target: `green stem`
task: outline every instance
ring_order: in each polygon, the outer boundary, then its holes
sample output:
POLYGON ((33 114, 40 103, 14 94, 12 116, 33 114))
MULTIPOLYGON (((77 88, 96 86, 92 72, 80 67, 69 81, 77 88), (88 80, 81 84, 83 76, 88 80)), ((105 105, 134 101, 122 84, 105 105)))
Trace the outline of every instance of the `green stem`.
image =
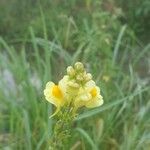
POLYGON ((50 141, 50 146, 49 150, 63 150, 64 145, 68 145, 65 143, 67 142, 69 137, 70 137, 71 130, 71 126, 73 121, 75 117, 75 115, 73 114, 71 109, 63 109, 65 110, 61 110, 57 115, 57 119, 56 123, 54 127, 54 133, 50 141))

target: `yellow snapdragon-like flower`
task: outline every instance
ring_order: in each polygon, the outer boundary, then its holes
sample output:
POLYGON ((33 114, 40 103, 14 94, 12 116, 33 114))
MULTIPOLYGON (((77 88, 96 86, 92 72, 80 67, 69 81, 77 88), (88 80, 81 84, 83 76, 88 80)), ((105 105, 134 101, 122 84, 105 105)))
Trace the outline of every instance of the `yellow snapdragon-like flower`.
POLYGON ((103 98, 100 94, 100 89, 97 85, 96 87, 93 87, 90 92, 90 93, 92 97, 86 104, 85 106, 89 108, 97 107, 102 105, 103 103, 103 98))
POLYGON ((75 100, 75 105, 76 109, 80 107, 84 106, 88 108, 98 107, 99 106, 103 104, 103 99, 101 95, 100 94, 100 88, 97 86, 96 85, 94 81, 92 80, 91 80, 85 84, 85 86, 80 88, 79 91, 77 98, 75 100))
POLYGON ((75 111, 77 111, 77 109, 84 106, 88 108, 98 107, 99 106, 103 104, 103 99, 100 92, 100 89, 95 83, 92 79, 92 75, 90 73, 86 73, 86 72, 82 63, 78 62, 73 66, 69 66, 67 69, 67 75, 66 75, 59 81, 58 85, 57 85, 52 82, 48 82, 44 91, 44 94, 47 101, 48 101, 57 107, 56 113, 55 114, 59 111, 61 107, 70 107, 75 111), (65 105, 65 104, 69 104, 70 105, 65 105))
POLYGON ((87 82, 85 86, 86 87, 88 92, 90 93, 91 97, 91 99, 87 102, 85 106, 89 108, 97 107, 103 104, 103 98, 100 93, 100 88, 97 86, 96 85, 94 81, 92 80, 88 82, 87 82))
POLYGON ((56 85, 52 82, 48 82, 46 85, 46 87, 44 91, 44 93, 46 100, 53 104, 57 107, 63 106, 65 100, 64 99, 64 95, 62 90, 60 86, 58 85, 56 85))

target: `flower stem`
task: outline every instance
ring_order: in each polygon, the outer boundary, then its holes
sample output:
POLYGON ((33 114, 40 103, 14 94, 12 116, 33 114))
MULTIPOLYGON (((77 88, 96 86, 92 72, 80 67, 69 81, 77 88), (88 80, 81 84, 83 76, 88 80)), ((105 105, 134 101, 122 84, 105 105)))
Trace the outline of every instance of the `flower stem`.
POLYGON ((73 121, 75 117, 75 115, 71 112, 73 111, 69 108, 70 109, 61 110, 57 115, 57 120, 54 127, 54 132, 52 137, 50 141, 50 145, 49 150, 63 150, 64 146, 64 145, 68 145, 65 143, 67 142, 69 137, 70 137, 71 131, 71 126, 73 121))

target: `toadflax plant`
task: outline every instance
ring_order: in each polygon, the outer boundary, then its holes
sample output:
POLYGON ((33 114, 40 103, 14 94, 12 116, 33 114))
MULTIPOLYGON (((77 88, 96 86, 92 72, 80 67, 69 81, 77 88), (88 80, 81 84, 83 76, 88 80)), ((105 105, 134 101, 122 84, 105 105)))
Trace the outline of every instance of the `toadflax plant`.
POLYGON ((49 117, 51 117, 55 116, 56 118, 56 123, 54 127, 54 132, 52 137, 50 140, 50 145, 49 149, 52 150, 56 150, 63 149, 63 146, 68 139, 70 135, 71 125, 73 121, 77 116, 77 112, 80 107, 84 107, 91 108, 97 107, 103 104, 103 99, 100 93, 100 89, 95 83, 92 79, 92 75, 90 73, 86 73, 85 69, 82 63, 81 62, 77 62, 74 66, 69 66, 67 69, 67 75, 66 75, 56 84, 52 82, 51 81, 46 84, 46 89, 45 87, 44 93, 46 100, 56 106, 56 110, 54 114, 49 117))

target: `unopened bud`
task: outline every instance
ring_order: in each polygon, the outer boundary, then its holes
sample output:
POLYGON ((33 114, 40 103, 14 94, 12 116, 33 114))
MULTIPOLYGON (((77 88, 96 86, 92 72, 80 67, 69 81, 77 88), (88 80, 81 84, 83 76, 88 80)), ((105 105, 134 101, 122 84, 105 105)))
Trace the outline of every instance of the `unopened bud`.
POLYGON ((68 66, 70 67, 67 67, 67 74, 72 77, 73 76, 75 75, 75 71, 72 66, 68 66))
POLYGON ((90 81, 92 79, 92 75, 89 73, 87 73, 86 76, 85 80, 88 81, 90 81))
POLYGON ((80 75, 77 75, 76 79, 79 81, 83 81, 84 79, 82 74, 78 74, 80 75))
POLYGON ((82 63, 81 62, 77 62, 77 64, 76 62, 74 66, 77 71, 84 71, 84 67, 82 63))
POLYGON ((69 81, 68 83, 68 87, 69 86, 73 88, 79 88, 79 84, 71 81, 69 81))

